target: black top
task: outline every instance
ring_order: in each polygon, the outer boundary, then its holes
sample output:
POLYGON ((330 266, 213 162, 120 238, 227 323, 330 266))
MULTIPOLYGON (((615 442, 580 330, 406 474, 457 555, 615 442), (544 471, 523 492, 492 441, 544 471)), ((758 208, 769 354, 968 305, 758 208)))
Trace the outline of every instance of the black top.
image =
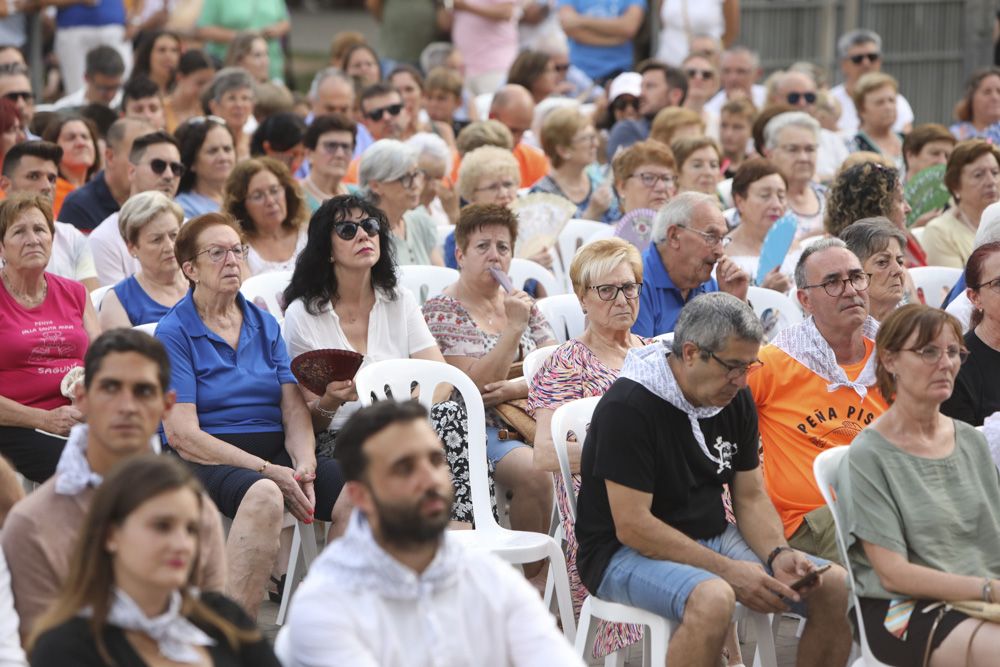
POLYGON ((119 205, 112 195, 105 179, 105 172, 102 170, 95 175, 93 179, 68 194, 64 200, 58 216, 59 221, 71 224, 81 231, 88 233, 98 226, 104 219, 119 210, 119 205))
POLYGON ((582 451, 581 468, 582 481, 575 532, 579 545, 577 564, 583 583, 593 594, 599 586, 608 563, 621 544, 617 539, 605 482, 609 480, 627 487, 652 494, 651 512, 657 518, 694 539, 706 539, 722 534, 727 525, 722 497, 723 485, 732 481, 735 471, 754 470, 758 465, 758 421, 750 391, 745 388, 716 416, 699 421, 709 452, 721 462, 717 463, 706 457, 695 438, 687 415, 637 383, 627 378, 618 378, 596 407, 582 451))
POLYGON ((965 422, 973 426, 981 426, 986 418, 1000 409, 1000 383, 996 382, 1000 374, 1000 351, 995 350, 982 341, 972 330, 964 335, 966 348, 971 352, 968 360, 962 365, 956 378, 952 396, 941 405, 941 412, 945 415, 965 422))
MULTIPOLYGON (((76 667, 101 667, 105 665, 98 652, 89 624, 89 619, 75 617, 58 626, 47 631, 39 637, 31 656, 30 664, 34 667, 61 667, 69 665, 76 667)), ((281 667, 266 639, 241 646, 238 652, 233 651, 222 633, 212 627, 198 626, 217 642, 208 648, 214 667, 281 667)), ((121 629, 115 626, 106 625, 103 633, 107 651, 117 667, 145 667, 145 663, 129 642, 121 629)), ((242 628, 251 629, 257 627, 239 605, 220 594, 206 592, 201 595, 201 599, 207 606, 227 620, 242 628)))

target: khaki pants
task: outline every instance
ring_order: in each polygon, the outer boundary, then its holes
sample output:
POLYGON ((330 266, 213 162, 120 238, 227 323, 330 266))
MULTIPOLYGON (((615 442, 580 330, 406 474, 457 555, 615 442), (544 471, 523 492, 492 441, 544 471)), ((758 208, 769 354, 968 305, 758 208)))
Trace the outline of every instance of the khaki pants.
POLYGON ((788 541, 790 546, 805 553, 823 558, 842 565, 840 555, 837 547, 835 534, 836 530, 832 514, 828 506, 825 505, 806 514, 803 518, 803 522, 788 541))

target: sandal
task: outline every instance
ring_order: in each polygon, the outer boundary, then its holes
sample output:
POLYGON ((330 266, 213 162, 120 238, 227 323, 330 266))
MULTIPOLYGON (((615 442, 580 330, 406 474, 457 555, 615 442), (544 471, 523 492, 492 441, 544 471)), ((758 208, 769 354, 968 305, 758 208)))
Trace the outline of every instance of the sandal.
POLYGON ((280 605, 287 575, 282 575, 279 579, 273 576, 270 577, 270 584, 275 587, 276 591, 272 591, 269 586, 267 594, 270 601, 280 605))

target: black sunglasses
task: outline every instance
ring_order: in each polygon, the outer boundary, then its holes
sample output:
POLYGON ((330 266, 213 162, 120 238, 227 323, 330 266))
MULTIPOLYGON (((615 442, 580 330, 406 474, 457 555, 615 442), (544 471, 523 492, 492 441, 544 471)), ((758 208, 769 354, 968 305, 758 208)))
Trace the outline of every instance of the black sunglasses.
POLYGON ((150 160, 149 168, 157 175, 162 175, 169 166, 174 176, 181 177, 185 172, 185 167, 182 163, 173 161, 168 161, 157 158, 150 160))
POLYGON ((386 112, 391 116, 397 116, 403 108, 403 104, 399 103, 376 109, 365 113, 368 118, 374 121, 378 121, 382 120, 383 116, 386 112))
POLYGON ((638 98, 620 96, 613 101, 612 105, 613 111, 622 111, 631 106, 634 110, 638 110, 639 106, 639 102, 638 98))
POLYGON ((817 97, 816 93, 812 92, 798 93, 800 92, 792 92, 787 94, 787 100, 790 105, 797 105, 800 99, 804 98, 807 104, 815 104, 817 97))
POLYGON ((370 237, 376 236, 380 230, 380 224, 378 220, 374 218, 368 218, 358 222, 345 222, 339 223, 334 226, 334 232, 342 239, 346 241, 351 241, 356 237, 359 227, 370 237))
POLYGON ((12 91, 3 95, 4 98, 16 103, 19 99, 28 102, 33 100, 35 95, 30 91, 12 91))
POLYGON ((871 52, 873 53, 858 54, 850 56, 850 61, 856 65, 860 65, 867 58, 870 63, 876 63, 880 58, 880 54, 876 52, 871 52))

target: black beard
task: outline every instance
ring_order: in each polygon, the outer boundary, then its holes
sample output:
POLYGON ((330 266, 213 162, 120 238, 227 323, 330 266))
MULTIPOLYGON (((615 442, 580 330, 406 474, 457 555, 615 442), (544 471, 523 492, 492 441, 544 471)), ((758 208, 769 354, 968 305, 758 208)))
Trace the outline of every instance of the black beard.
POLYGON ((439 540, 450 521, 453 498, 442 496, 436 492, 430 491, 413 505, 400 505, 384 504, 372 492, 372 499, 378 518, 379 532, 383 540, 399 547, 418 546, 439 540), (420 506, 425 500, 440 498, 446 501, 446 511, 437 516, 428 518, 421 514, 420 506))

